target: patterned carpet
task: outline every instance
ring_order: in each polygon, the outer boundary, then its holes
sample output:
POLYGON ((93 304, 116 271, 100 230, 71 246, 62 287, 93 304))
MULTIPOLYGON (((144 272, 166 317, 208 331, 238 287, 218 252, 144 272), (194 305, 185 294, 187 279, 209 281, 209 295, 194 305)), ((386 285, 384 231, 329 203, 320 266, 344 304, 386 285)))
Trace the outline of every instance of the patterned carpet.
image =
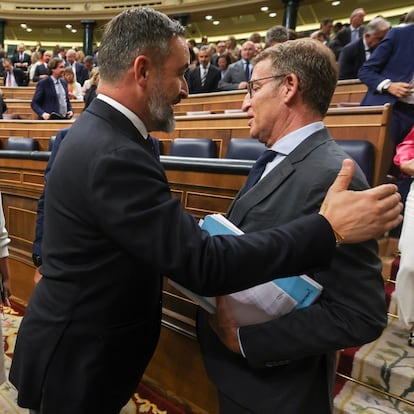
POLYGON ((394 295, 391 295, 391 301, 389 309, 390 314, 388 325, 381 336, 375 341, 361 347, 343 350, 338 367, 337 390, 338 394, 335 399, 335 414, 374 414, 378 413, 397 414, 414 414, 414 348, 407 345, 408 329, 394 315, 398 314, 394 295))
MULTIPOLYGON (((132 397, 128 403, 122 410, 120 414, 186 414, 186 411, 172 402, 163 398, 150 388, 144 384, 140 384, 137 391, 132 397)), ((5 315, 2 321, 3 331, 4 346, 6 357, 6 370, 9 371, 16 338, 17 331, 22 318, 17 306, 13 306, 14 309, 10 308, 5 308, 5 315)), ((0 386, 0 414, 29 414, 28 410, 18 407, 16 403, 17 393, 16 389, 8 382, 0 386)))

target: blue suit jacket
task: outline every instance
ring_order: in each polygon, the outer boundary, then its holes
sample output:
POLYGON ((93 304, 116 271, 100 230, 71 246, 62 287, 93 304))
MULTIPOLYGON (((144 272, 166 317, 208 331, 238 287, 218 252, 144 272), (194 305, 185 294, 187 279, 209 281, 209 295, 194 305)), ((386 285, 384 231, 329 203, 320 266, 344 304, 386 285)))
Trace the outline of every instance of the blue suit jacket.
POLYGON ((360 105, 382 105, 386 103, 394 103, 397 99, 395 96, 387 93, 383 94, 377 92, 376 88, 383 80, 388 79, 394 82, 410 82, 413 75, 414 65, 413 61, 414 51, 414 24, 393 28, 375 50, 368 61, 366 61, 359 71, 358 78, 369 87, 366 95, 360 105))
MULTIPOLYGON (((54 83, 51 77, 43 79, 38 82, 36 88, 31 104, 31 108, 37 113, 39 119, 43 119, 41 115, 45 112, 50 113, 55 112, 59 113, 59 107, 58 96, 57 96, 54 83)), ((69 100, 67 84, 65 80, 61 79, 61 82, 65 91, 67 107, 67 111, 72 111, 72 107, 69 100)))

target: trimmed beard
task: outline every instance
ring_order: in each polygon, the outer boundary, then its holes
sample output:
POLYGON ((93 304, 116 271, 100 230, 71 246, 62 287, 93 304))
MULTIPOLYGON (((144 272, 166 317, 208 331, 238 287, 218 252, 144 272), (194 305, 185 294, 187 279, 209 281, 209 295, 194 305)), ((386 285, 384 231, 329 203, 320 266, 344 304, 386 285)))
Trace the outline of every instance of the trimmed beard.
POLYGON ((154 130, 162 131, 169 133, 174 131, 176 122, 175 123, 174 113, 172 109, 171 105, 167 104, 168 100, 164 93, 160 82, 154 89, 149 101, 149 110, 151 118, 151 122, 154 126, 154 130))

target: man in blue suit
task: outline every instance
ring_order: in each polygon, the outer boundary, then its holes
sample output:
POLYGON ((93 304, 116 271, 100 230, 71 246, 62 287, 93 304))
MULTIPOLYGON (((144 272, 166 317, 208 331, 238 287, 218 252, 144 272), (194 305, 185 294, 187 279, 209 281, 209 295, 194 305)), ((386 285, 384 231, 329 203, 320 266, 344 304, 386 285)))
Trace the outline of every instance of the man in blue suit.
POLYGON ((390 136, 395 144, 399 144, 409 132, 414 124, 414 91, 413 86, 414 62, 414 11, 413 9, 406 17, 407 25, 393 28, 379 45, 369 60, 364 63, 358 74, 359 79, 369 87, 367 93, 360 105, 382 105, 389 102, 394 106, 390 131, 390 136))
POLYGON ((38 82, 31 104, 33 111, 36 112, 40 120, 50 120, 52 115, 59 116, 63 119, 69 119, 73 117, 73 112, 71 104, 69 100, 68 90, 66 81, 62 79, 65 66, 64 61, 59 58, 53 58, 49 63, 50 76, 38 82))
MULTIPOLYGON (((375 50, 370 59, 366 61, 359 71, 358 78, 368 86, 368 90, 360 105, 382 105, 389 102, 393 107, 389 135, 395 145, 399 144, 410 131, 414 124, 414 8, 406 16, 405 25, 393 28, 375 50)), ((401 174, 398 168, 392 165, 390 169, 390 175, 397 177, 397 184, 403 200, 405 201, 412 179, 401 174)), ((399 237, 399 229, 395 235, 399 237)))

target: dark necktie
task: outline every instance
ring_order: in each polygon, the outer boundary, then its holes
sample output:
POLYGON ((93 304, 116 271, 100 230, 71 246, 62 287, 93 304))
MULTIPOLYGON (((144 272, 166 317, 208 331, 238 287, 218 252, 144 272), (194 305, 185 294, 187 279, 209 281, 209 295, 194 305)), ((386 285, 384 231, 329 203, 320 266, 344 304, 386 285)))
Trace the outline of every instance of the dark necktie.
POLYGON ((254 165, 252 166, 245 184, 241 191, 241 195, 245 193, 258 182, 262 175, 265 169, 266 165, 274 159, 278 152, 271 150, 266 150, 256 161, 254 165))
POLYGON ((250 79, 250 71, 249 62, 247 59, 245 62, 245 71, 246 81, 249 81, 250 79))

